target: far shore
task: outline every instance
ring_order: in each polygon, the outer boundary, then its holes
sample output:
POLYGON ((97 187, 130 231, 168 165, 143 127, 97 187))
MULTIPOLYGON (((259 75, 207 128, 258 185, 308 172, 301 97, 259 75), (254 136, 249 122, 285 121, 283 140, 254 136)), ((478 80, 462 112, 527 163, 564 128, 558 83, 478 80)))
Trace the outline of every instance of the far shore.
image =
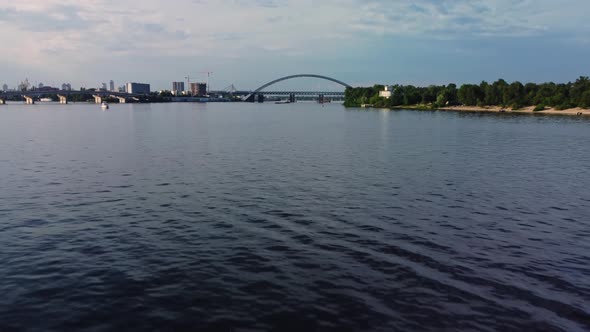
POLYGON ((524 107, 520 109, 503 108, 498 106, 489 106, 485 107, 471 106, 452 106, 432 109, 430 105, 414 105, 410 106, 400 106, 392 107, 392 109, 403 109, 426 110, 464 111, 465 112, 489 112, 502 113, 500 112, 519 114, 539 114, 562 115, 585 116, 590 116, 590 109, 576 108, 561 110, 556 110, 558 109, 548 107, 541 111, 534 111, 535 107, 534 106, 524 107))

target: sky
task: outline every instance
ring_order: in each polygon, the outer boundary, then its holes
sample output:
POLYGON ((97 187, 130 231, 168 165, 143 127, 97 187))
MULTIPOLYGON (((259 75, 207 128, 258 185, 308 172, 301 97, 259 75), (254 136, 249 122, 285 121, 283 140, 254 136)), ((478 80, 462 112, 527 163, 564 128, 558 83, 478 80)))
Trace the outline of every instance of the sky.
MULTIPOLYGON (((223 89, 232 84, 238 89, 249 90, 286 75, 307 73, 330 76, 355 86, 379 84, 412 84, 416 85, 476 83, 504 78, 509 81, 534 82, 567 82, 590 74, 590 0, 448 0, 172 0, 0 0, 0 83, 13 87, 26 78, 31 82, 56 86, 67 81, 74 86, 96 87, 112 79, 118 86, 130 81, 151 83, 153 89, 171 89, 171 81, 185 81, 188 75, 192 81, 207 81, 207 72, 211 72, 209 80, 212 89, 223 89)), ((303 88, 326 88, 333 84, 315 79, 298 79, 286 84, 303 88)))

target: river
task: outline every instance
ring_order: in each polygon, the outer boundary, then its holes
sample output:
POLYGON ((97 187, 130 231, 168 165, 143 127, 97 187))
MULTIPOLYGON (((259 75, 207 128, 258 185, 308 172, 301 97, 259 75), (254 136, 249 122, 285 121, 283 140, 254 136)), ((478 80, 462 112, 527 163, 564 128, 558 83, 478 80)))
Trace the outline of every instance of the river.
POLYGON ((590 120, 576 117, 346 109, 336 104, 174 104, 115 104, 105 112, 95 105, 0 105, 0 330, 65 331, 149 330, 294 331, 406 331, 472 330, 483 331, 584 331, 590 327, 590 120))

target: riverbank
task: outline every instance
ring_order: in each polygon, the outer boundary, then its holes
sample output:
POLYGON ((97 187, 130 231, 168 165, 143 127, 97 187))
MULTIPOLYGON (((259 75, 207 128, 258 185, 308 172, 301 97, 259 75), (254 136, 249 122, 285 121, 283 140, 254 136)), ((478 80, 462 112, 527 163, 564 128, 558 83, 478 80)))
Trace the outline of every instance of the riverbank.
MULTIPOLYGON (((515 110, 508 108, 504 108, 497 106, 478 107, 476 106, 449 106, 451 107, 436 108, 436 110, 452 111, 475 112, 509 113, 521 114, 541 114, 562 115, 585 116, 590 116, 590 109, 576 108, 561 110, 556 110, 558 109, 548 107, 541 111, 534 111, 535 107, 531 106, 515 110)), ((432 110, 431 105, 413 105, 409 106, 400 106, 392 107, 392 109, 401 109, 424 110, 432 110)))

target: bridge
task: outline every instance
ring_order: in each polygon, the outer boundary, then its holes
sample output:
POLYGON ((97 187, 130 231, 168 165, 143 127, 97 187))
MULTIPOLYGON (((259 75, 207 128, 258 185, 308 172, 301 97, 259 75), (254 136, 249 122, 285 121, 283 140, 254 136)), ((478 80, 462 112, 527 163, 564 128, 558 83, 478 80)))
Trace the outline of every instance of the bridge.
POLYGON ((255 102, 256 100, 263 103, 265 95, 284 96, 289 96, 289 100, 294 103, 296 96, 318 96, 321 103, 325 97, 343 97, 345 92, 317 91, 263 91, 267 88, 277 83, 287 80, 298 78, 317 78, 337 83, 347 88, 351 86, 341 81, 326 76, 313 74, 299 74, 295 75, 289 75, 272 81, 265 84, 253 91, 248 93, 243 99, 243 101, 250 102, 255 102))
POLYGON ((8 98, 20 97, 24 98, 26 104, 34 104, 36 98, 49 95, 57 95, 59 99, 60 104, 68 104, 68 97, 72 95, 91 95, 95 98, 95 103, 99 104, 103 102, 103 100, 109 97, 118 99, 119 103, 125 103, 130 99, 135 100, 139 100, 139 97, 144 96, 143 94, 135 94, 109 91, 77 90, 33 90, 29 91, 16 91, 0 92, 0 105, 5 104, 8 98))

